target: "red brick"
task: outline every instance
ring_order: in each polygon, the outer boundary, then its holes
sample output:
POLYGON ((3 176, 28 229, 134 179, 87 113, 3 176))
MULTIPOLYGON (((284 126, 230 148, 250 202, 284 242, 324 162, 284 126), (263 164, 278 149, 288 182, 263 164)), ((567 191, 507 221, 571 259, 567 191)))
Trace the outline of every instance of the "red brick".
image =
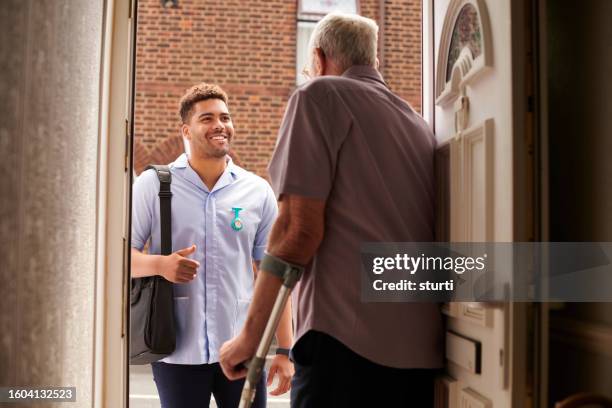
MULTIPOLYGON (((134 163, 137 174, 149 163, 171 162, 181 151, 182 143, 179 133, 178 101, 186 89, 196 83, 204 81, 219 84, 230 95, 229 106, 237 130, 232 155, 246 168, 262 176, 266 176, 266 167, 275 144, 278 130, 288 98, 295 88, 296 2, 288 0, 206 0, 179 0, 179 7, 175 9, 164 9, 158 0, 138 0, 138 17, 136 75, 134 163)), ((421 0, 384 0, 385 22, 380 21, 380 0, 360 0, 361 14, 377 20, 382 32, 381 56, 383 56, 381 71, 391 89, 410 102, 417 111, 421 110, 421 0)))

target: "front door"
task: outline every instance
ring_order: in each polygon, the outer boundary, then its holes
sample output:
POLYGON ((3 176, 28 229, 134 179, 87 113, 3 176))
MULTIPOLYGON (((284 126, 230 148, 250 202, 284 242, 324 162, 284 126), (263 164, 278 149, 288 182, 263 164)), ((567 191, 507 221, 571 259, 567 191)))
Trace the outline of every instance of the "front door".
MULTIPOLYGON (((513 84, 512 0, 436 0, 429 2, 431 17, 424 20, 424 28, 434 34, 431 43, 434 58, 430 116, 438 143, 437 161, 438 177, 438 239, 456 242, 509 242, 522 239, 516 236, 515 184, 514 158, 516 130, 513 86, 517 86, 515 78, 513 84)), ((477 303, 449 303, 442 308, 446 316, 446 373, 436 383, 436 407, 484 408, 527 407, 530 403, 525 399, 527 305, 518 303, 483 304, 477 303)))

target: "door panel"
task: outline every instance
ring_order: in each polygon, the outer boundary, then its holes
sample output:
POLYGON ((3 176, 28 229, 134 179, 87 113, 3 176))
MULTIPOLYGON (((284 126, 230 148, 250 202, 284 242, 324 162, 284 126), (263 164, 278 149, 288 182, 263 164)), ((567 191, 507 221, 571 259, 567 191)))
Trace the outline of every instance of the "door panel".
POLYGON ((462 132, 461 137, 463 155, 460 159, 463 166, 463 187, 460 192, 463 196, 465 213, 459 215, 464 218, 466 227, 464 241, 469 242, 487 242, 493 239, 492 199, 493 165, 492 149, 493 141, 493 120, 488 118, 485 122, 462 132))
MULTIPOLYGON (((438 239, 456 242, 508 242, 513 240, 513 119, 511 21, 511 0, 435 0, 433 8, 435 72, 434 97, 434 129, 438 143, 437 165, 438 179, 438 199, 447 198, 448 206, 438 205, 438 223, 448 223, 437 227, 438 239)), ((450 303, 442 307, 447 321, 447 359, 446 376, 439 378, 436 386, 437 406, 454 406, 465 408, 525 406, 512 387, 512 378, 522 378, 514 371, 523 365, 513 365, 513 358, 522 358, 524 351, 512 348, 514 333, 524 333, 515 326, 524 320, 515 315, 520 310, 510 303, 497 305, 472 303, 450 303)))
POLYGON ((459 405, 460 408, 492 408, 493 406, 492 402, 488 399, 474 390, 470 388, 463 388, 460 392, 459 396, 460 400, 459 405))

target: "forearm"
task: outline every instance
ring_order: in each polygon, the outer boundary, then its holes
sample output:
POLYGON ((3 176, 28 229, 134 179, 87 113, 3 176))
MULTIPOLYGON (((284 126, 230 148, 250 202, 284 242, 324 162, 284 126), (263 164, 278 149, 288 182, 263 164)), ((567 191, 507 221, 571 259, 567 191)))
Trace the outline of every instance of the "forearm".
POLYGON ((299 265, 304 265, 308 264, 316 252, 323 238, 324 230, 324 221, 323 217, 325 202, 321 200, 292 196, 284 196, 280 204, 280 214, 272 229, 269 240, 268 249, 269 253, 286 261, 299 265))
POLYGON ((161 255, 155 255, 145 254, 141 252, 134 248, 131 248, 131 277, 135 278, 158 275, 161 275, 160 270, 161 255))
POLYGON ((244 330, 248 335, 248 339, 257 339, 262 337, 267 321, 270 315, 279 290, 282 284, 281 280, 269 273, 261 273, 261 270, 255 282, 253 300, 249 308, 244 330))
POLYGON ((278 347, 285 348, 291 348, 293 341, 293 333, 291 313, 291 298, 289 298, 281 317, 279 323, 276 333, 276 338, 278 347))
MULTIPOLYGON (((280 202, 280 213, 274 225, 269 238, 268 250, 270 254, 292 263, 300 265, 306 265, 314 255, 323 237, 323 215, 325 203, 321 200, 317 200, 287 196, 280 202)), ((282 284, 282 279, 261 269, 256 280, 253 301, 250 308, 245 325, 246 332, 250 334, 255 338, 260 338, 263 332, 279 290, 282 284)), ((284 336, 289 333, 289 341, 285 343, 286 337, 278 338, 280 344, 292 344, 292 333, 290 307, 287 307, 283 312, 276 335, 284 336)))

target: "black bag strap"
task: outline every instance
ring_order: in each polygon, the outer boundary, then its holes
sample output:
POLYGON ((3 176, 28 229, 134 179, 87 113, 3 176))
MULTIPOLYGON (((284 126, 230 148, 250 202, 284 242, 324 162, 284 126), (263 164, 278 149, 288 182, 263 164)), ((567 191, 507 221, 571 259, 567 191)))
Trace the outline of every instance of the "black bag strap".
POLYGON ((161 242, 161 255, 168 255, 172 253, 172 244, 171 209, 171 199, 172 195, 171 188, 171 183, 172 179, 169 167, 166 165, 149 165, 146 169, 154 169, 160 182, 159 196, 160 204, 160 220, 161 242))

